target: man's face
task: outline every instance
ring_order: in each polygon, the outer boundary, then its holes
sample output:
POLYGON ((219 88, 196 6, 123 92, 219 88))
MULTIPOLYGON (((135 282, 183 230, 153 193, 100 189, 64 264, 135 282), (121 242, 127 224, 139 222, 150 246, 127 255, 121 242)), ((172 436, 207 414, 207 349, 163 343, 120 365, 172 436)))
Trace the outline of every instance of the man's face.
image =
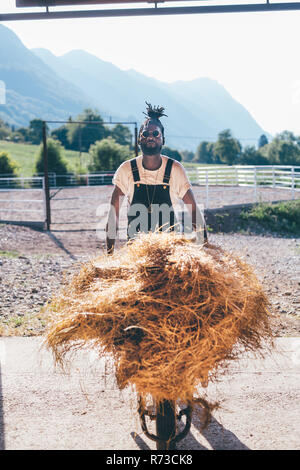
POLYGON ((143 128, 139 136, 139 144, 144 155, 151 155, 160 154, 162 147, 163 143, 163 139, 162 132, 160 127, 150 123, 143 128))

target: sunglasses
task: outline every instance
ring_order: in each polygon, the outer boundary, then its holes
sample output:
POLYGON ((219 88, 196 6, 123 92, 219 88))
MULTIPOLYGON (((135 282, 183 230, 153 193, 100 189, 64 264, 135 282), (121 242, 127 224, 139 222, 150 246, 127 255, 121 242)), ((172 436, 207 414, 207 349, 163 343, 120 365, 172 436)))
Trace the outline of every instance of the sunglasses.
POLYGON ((159 130, 149 131, 146 130, 141 133, 142 138, 143 137, 146 138, 150 136, 152 134, 153 137, 158 137, 162 134, 161 133, 159 130))

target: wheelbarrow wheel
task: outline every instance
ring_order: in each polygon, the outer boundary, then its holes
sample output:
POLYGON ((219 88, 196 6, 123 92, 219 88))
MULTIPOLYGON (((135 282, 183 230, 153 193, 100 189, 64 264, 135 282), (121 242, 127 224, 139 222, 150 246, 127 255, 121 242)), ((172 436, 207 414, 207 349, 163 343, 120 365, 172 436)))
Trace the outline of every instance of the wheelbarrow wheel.
POLYGON ((171 441, 176 437, 176 406, 174 401, 163 400, 157 403, 156 414, 156 431, 158 439, 156 443, 157 450, 172 450, 176 449, 176 443, 171 441))

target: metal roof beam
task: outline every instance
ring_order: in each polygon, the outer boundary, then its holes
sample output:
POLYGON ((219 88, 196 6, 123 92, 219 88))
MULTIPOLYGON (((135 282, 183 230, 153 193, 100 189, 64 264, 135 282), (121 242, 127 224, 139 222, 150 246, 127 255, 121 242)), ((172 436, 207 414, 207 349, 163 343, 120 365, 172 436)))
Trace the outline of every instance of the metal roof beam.
POLYGON ((4 22, 6 21, 56 19, 83 18, 106 17, 150 16, 171 15, 222 13, 262 12, 287 11, 296 10, 300 10, 300 2, 282 3, 267 3, 256 4, 222 5, 175 7, 153 7, 137 8, 87 10, 71 11, 52 11, 24 13, 0 14, 0 21, 4 22))

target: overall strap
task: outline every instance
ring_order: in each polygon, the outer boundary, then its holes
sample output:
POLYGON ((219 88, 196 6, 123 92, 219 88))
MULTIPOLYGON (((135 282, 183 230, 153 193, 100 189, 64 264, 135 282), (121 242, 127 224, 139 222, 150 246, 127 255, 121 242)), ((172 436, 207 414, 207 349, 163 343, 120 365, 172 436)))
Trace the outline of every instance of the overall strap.
POLYGON ((140 177, 139 172, 136 161, 136 159, 134 159, 130 161, 134 182, 140 181, 140 177))
POLYGON ((174 162, 174 160, 170 158, 169 157, 166 165, 164 177, 163 182, 165 184, 169 184, 170 177, 171 173, 172 166, 174 162))

